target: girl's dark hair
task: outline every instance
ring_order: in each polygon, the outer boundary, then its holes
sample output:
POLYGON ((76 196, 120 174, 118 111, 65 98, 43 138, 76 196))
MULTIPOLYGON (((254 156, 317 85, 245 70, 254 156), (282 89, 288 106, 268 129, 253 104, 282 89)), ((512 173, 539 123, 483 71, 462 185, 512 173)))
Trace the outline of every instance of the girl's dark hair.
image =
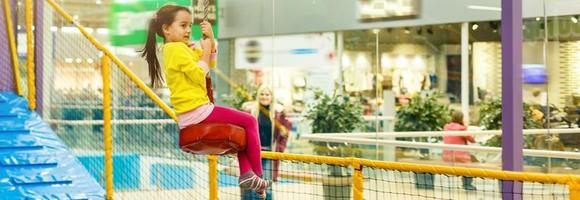
POLYGON ((153 87, 158 87, 162 85, 163 79, 163 73, 160 66, 158 59, 156 55, 157 48, 156 41, 156 35, 158 35, 165 40, 162 29, 163 25, 171 25, 175 19, 175 16, 178 11, 185 11, 191 14, 191 11, 186 7, 174 5, 165 5, 159 9, 149 22, 149 26, 148 30, 147 39, 145 46, 140 52, 142 52, 141 56, 145 58, 148 64, 150 78, 153 87))

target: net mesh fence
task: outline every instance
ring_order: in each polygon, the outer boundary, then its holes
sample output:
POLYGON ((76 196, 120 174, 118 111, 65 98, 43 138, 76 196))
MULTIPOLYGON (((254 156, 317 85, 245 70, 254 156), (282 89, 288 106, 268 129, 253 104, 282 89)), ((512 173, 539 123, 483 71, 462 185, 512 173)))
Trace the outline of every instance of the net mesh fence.
MULTIPOLYGON (((298 161, 278 160, 262 159, 263 173, 262 177, 273 181, 272 187, 266 191, 266 199, 352 199, 351 190, 352 192, 352 168, 348 166, 342 166, 325 164, 307 163, 298 161)), ((219 177, 218 175, 219 195, 220 199, 241 199, 245 200, 258 199, 256 192, 242 189, 237 185, 239 174, 237 159, 231 156, 222 156, 218 163, 219 177)))
MULTIPOLYGON (((457 176, 453 175, 422 173, 392 170, 363 166, 363 199, 502 199, 501 181, 496 179, 457 176)), ((267 199, 353 199, 352 178, 353 168, 349 166, 342 166, 295 161, 262 159, 263 170, 263 177, 274 181, 272 188, 267 190, 267 199)), ((219 158, 219 199, 259 199, 255 192, 240 189, 236 184, 239 175, 236 158, 230 156, 219 158)), ((545 183, 519 182, 523 188, 521 193, 505 193, 513 195, 520 195, 525 199, 570 199, 567 185, 545 183)))
MULTIPOLYGON (((364 199, 466 199, 502 199, 501 181, 496 179, 492 179, 472 177, 466 177, 451 175, 410 172, 396 171, 377 168, 365 167, 363 171, 364 173, 364 199)), ((568 189, 566 185, 524 182, 522 192, 516 195, 520 195, 525 199, 568 199, 568 189)))

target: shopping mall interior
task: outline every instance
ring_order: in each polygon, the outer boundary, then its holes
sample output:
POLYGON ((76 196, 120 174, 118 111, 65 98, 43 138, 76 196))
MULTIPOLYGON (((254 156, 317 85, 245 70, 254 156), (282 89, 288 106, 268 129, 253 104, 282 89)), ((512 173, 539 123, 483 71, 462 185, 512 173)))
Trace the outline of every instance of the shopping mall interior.
MULTIPOLYGON (((183 144, 184 121, 193 120, 177 110, 178 84, 199 87, 206 105, 230 107, 250 117, 257 126, 265 179, 273 180, 272 186, 265 191, 265 199, 571 199, 580 198, 580 92, 580 32, 580 0, 290 0, 3 0, 0 21, 0 60, 0 197, 41 199, 54 195, 58 199, 120 199, 218 199, 257 199, 261 194, 237 186, 242 164, 237 162, 243 149, 228 150, 231 155, 207 156, 207 152, 188 151, 183 144), (188 65, 207 74, 207 79, 198 83, 183 71, 187 84, 176 82, 168 64, 173 57, 165 55, 169 43, 165 37, 177 15, 171 14, 172 23, 163 24, 161 9, 169 5, 184 7, 193 27, 185 28, 194 59, 188 65), (162 85, 152 85, 152 70, 145 57, 150 33, 163 79, 162 85), (211 69, 203 68, 197 52, 208 52, 201 40, 214 41, 211 69), (211 23, 212 38, 200 28, 202 20, 211 23), (150 32, 157 22, 160 30, 150 32)), ((232 133, 236 131, 222 129, 214 134, 232 133)), ((249 129, 241 129, 245 138, 250 138, 249 129)), ((193 125, 205 126, 207 117, 193 125)), ((232 145, 231 137, 223 144, 232 145)))

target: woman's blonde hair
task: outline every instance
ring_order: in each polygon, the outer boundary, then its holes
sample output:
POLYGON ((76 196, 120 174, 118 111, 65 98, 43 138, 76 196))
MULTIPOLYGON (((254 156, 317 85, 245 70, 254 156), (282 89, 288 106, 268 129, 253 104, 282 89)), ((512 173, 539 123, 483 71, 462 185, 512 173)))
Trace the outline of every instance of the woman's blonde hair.
POLYGON ((274 104, 273 91, 271 87, 267 85, 261 85, 258 89, 256 95, 255 99, 254 99, 256 103, 255 104, 255 109, 251 111, 253 112, 251 114, 257 117, 260 111, 260 104, 259 100, 260 94, 266 91, 269 91, 272 98, 271 99, 272 102, 269 104, 271 105, 270 110, 270 114, 269 114, 271 118, 274 116, 274 104))

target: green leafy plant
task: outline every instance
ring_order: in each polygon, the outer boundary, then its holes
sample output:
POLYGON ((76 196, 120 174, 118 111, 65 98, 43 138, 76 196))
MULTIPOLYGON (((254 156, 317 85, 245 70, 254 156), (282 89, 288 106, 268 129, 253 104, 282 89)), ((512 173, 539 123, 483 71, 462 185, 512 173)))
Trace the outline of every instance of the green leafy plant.
POLYGON ((362 113, 362 107, 359 105, 351 101, 348 97, 340 96, 335 94, 330 96, 317 89, 313 89, 316 102, 309 106, 305 118, 313 121, 312 129, 313 133, 327 133, 350 132, 360 127, 363 122, 362 113))
MULTIPOLYGON (((437 93, 426 97, 417 96, 412 98, 408 105, 402 106, 399 110, 396 115, 398 119, 395 124, 395 131, 441 131, 444 125, 450 121, 450 111, 447 105, 444 105, 436 101, 437 93)), ((419 138, 423 141, 427 141, 427 138, 419 138)))
MULTIPOLYGON (((362 126, 364 121, 362 117, 362 107, 358 104, 347 97, 334 94, 330 96, 317 89, 313 89, 315 103, 309 106, 306 113, 305 118, 312 121, 312 133, 335 133, 350 132, 362 126)), ((325 142, 316 142, 317 146, 314 151, 321 155, 340 156, 350 156, 358 154, 360 150, 356 150, 356 146, 350 145, 348 149, 344 144, 336 146, 332 146, 325 142)))
MULTIPOLYGON (((479 124, 486 130, 500 130, 502 127, 502 108, 501 99, 497 98, 493 98, 482 102, 480 105, 480 119, 479 124)), ((523 123, 524 129, 542 128, 541 122, 537 121, 533 119, 533 111, 528 103, 523 103, 523 123)), ((501 140, 501 136, 497 135, 482 143, 486 146, 496 147, 500 147, 502 142, 501 140)), ((533 137, 529 135, 524 136, 525 147, 530 147, 533 142, 533 137)))

